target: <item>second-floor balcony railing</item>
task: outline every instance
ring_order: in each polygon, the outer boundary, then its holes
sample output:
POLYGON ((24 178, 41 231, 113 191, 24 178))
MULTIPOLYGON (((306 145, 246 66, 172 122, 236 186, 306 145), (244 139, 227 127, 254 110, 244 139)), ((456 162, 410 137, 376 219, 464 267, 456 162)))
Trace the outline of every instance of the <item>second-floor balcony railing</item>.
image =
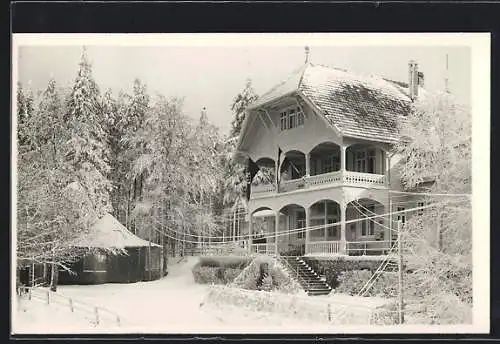
MULTIPOLYGON (((387 179, 385 175, 348 171, 335 171, 328 173, 322 174, 290 180, 282 181, 280 184, 279 192, 281 193, 293 191, 301 189, 329 187, 337 185, 381 187, 386 187, 387 183, 387 179)), ((276 189, 275 185, 269 184, 263 184, 252 187, 252 198, 264 196, 271 193, 275 193, 276 189)))

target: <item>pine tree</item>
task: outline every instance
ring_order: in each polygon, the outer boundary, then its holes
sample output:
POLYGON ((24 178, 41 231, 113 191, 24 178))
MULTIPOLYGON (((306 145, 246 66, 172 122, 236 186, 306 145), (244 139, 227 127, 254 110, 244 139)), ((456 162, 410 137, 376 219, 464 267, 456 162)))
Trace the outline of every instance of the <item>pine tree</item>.
POLYGON ((63 120, 63 110, 55 80, 52 79, 36 104, 28 121, 22 122, 19 129, 29 133, 31 144, 29 149, 18 155, 18 196, 17 257, 21 263, 25 261, 43 263, 50 263, 52 267, 51 289, 55 291, 57 279, 56 266, 64 267, 66 263, 76 259, 80 252, 74 249, 73 244, 89 226, 84 219, 95 220, 91 215, 92 211, 76 200, 81 197, 67 194, 67 187, 71 180, 71 175, 68 175, 68 164, 61 148, 68 139, 63 120))
MULTIPOLYGON (((438 301, 449 302, 451 296, 453 304, 445 304, 451 309, 462 302, 472 304, 472 216, 470 199, 465 197, 443 198, 428 196, 422 198, 429 204, 436 204, 434 208, 425 209, 421 215, 413 215, 406 221, 404 239, 406 249, 409 253, 406 257, 409 269, 414 270, 412 283, 407 285, 406 294, 410 297, 415 294, 425 295, 421 303, 436 307, 438 301)), ((397 145, 395 150, 402 158, 401 178, 405 187, 423 189, 429 193, 447 193, 458 194, 471 192, 471 115, 468 109, 458 104, 452 95, 440 93, 424 95, 415 102, 413 112, 401 122, 400 129, 404 139, 397 145)))
POLYGON ((242 125, 245 118, 245 111, 248 106, 249 105, 258 99, 258 97, 253 90, 252 83, 251 79, 247 79, 245 86, 242 92, 237 95, 234 99, 231 109, 234 114, 234 118, 231 124, 232 126, 230 136, 235 137, 239 135, 241 130, 242 125))
POLYGON ((29 149, 28 147, 24 147, 30 144, 30 140, 28 126, 28 120, 32 117, 34 109, 34 103, 33 94, 30 88, 24 89, 19 81, 17 87, 17 124, 18 128, 17 133, 18 141, 18 145, 21 151, 24 149, 29 149))
POLYGON ((65 118, 70 139, 66 142, 65 149, 67 157, 71 163, 75 177, 86 189, 97 213, 101 216, 110 211, 111 207, 109 196, 111 185, 107 176, 110 171, 109 160, 109 146, 107 134, 104 125, 109 119, 104 116, 108 115, 102 111, 99 89, 93 77, 91 66, 84 47, 81 59, 80 67, 71 92, 67 101, 67 112, 65 118))
MULTIPOLYGON (((246 181, 245 170, 245 165, 237 163, 233 160, 233 155, 246 113, 246 109, 251 103, 255 102, 258 98, 253 89, 251 79, 247 79, 244 89, 234 98, 231 108, 233 112, 234 118, 231 124, 231 129, 229 137, 225 141, 223 149, 225 153, 222 159, 222 163, 224 172, 223 181, 220 187, 220 191, 223 195, 224 204, 227 206, 232 206, 241 200, 245 200, 246 181)), ((266 180, 270 178, 265 177, 266 180)))

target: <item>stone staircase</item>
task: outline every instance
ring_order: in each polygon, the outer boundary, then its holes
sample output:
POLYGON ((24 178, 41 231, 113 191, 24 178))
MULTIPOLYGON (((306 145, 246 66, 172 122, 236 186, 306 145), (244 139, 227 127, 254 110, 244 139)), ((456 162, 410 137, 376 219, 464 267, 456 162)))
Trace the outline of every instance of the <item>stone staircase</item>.
POLYGON ((299 257, 295 256, 281 256, 280 258, 284 263, 285 266, 290 274, 302 287, 308 294, 309 296, 322 295, 327 295, 331 292, 332 288, 323 280, 320 277, 304 260, 299 257))

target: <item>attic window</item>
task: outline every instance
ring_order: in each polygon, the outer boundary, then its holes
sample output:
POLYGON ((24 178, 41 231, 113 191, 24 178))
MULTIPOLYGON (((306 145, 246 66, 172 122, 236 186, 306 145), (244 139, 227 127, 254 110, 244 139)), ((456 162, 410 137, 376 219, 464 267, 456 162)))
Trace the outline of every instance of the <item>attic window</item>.
POLYGON ((304 125, 304 114, 300 107, 290 107, 283 110, 280 114, 280 128, 282 131, 296 128, 304 125))

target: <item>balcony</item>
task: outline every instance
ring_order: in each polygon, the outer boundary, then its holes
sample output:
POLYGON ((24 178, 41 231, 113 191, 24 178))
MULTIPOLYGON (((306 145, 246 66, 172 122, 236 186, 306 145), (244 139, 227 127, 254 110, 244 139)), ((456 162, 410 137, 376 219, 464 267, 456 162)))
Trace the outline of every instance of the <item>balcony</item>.
MULTIPOLYGON (((383 188, 387 188, 387 179, 385 175, 377 174, 348 171, 335 171, 333 172, 295 179, 280 182, 280 186, 279 193, 285 193, 303 189, 317 189, 328 188, 338 186, 351 186, 362 187, 383 188)), ((276 187, 271 184, 265 184, 252 187, 251 199, 266 197, 276 193, 276 187)))

